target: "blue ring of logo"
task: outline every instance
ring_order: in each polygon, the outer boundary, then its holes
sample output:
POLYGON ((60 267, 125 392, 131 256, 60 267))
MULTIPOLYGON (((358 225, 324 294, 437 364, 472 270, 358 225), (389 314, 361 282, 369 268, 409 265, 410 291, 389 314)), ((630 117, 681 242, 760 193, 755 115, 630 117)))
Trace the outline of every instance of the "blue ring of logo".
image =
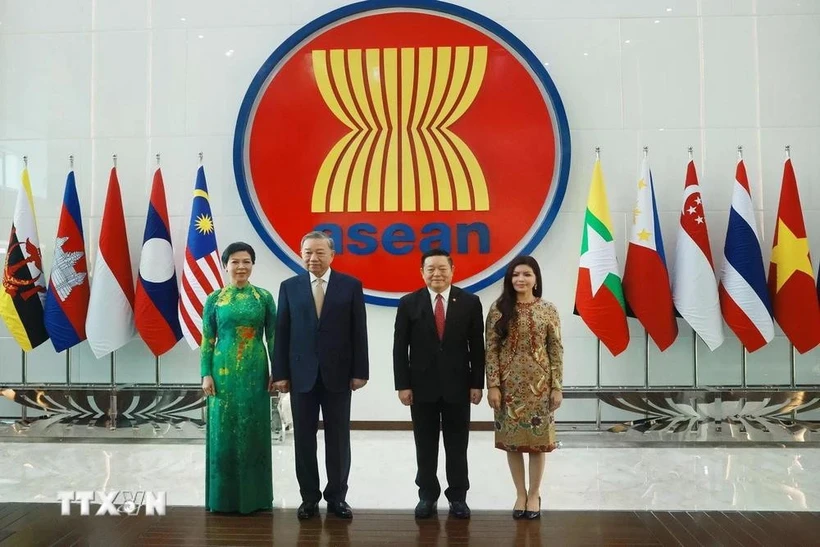
MULTIPOLYGON (((508 44, 527 64, 547 91, 553 108, 558 130, 559 154, 556 158, 559 163, 557 186, 552 203, 545 217, 531 238, 520 251, 521 255, 531 254, 549 230, 557 215, 564 197, 568 183, 571 156, 569 127, 565 110, 557 89, 545 68, 531 50, 513 34, 497 23, 486 17, 463 7, 436 0, 367 0, 336 9, 310 22, 287 39, 272 53, 259 70, 250 85, 241 105, 236 125, 234 141, 234 171, 237 186, 243 206, 252 224, 259 235, 276 256, 296 273, 304 272, 303 266, 291 258, 285 249, 280 248, 265 228, 252 202, 244 165, 244 144, 252 109, 267 78, 285 56, 308 37, 325 27, 344 18, 370 11, 397 8, 421 9, 451 15, 478 25, 508 44)), ((488 275, 483 279, 464 288, 470 292, 476 292, 489 286, 504 276, 506 266, 488 275)), ((396 307, 400 298, 365 294, 365 301, 371 304, 396 307)))

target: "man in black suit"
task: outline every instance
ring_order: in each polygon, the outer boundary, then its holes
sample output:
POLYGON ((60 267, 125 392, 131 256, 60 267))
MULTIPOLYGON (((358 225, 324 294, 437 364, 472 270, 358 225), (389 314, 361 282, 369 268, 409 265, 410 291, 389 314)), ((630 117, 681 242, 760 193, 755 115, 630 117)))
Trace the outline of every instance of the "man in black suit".
POLYGON ((300 521, 318 515, 318 503, 321 499, 317 458, 317 434, 320 407, 325 431, 327 484, 323 494, 330 512, 341 518, 352 519, 352 511, 346 500, 350 467, 350 423, 351 393, 365 385, 369 376, 366 316, 362 284, 354 278, 329 268, 335 254, 333 240, 322 232, 310 232, 302 239, 301 254, 308 272, 286 279, 280 286, 271 383, 273 388, 283 392, 290 391, 295 440, 296 473, 303 502, 296 513, 300 521))
POLYGON ((432 249, 422 256, 420 272, 427 286, 400 299, 395 324, 393 355, 395 387, 402 403, 411 409, 418 467, 416 481, 419 491, 419 502, 415 509, 415 518, 428 518, 434 514, 441 490, 437 476, 439 429, 443 432, 448 487, 445 493, 450 505, 450 514, 457 518, 470 518, 470 510, 466 502, 466 493, 469 488, 467 454, 470 420, 470 403, 477 405, 481 401, 485 370, 482 305, 478 297, 451 285, 454 270, 452 258, 444 249, 432 249))

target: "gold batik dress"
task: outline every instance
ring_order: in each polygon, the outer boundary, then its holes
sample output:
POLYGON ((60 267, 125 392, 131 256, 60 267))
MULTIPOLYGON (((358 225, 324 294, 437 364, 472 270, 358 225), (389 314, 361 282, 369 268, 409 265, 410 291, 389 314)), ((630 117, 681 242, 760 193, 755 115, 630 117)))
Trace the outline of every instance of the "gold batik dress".
POLYGON ((560 319, 556 307, 551 303, 538 299, 530 303, 516 303, 517 316, 510 323, 508 335, 502 343, 494 328, 501 315, 495 302, 490 308, 486 323, 486 364, 487 386, 500 388, 502 401, 500 410, 495 412, 495 447, 510 452, 551 452, 556 446, 553 413, 549 410, 550 390, 562 390, 563 364, 563 350, 560 331, 560 319))

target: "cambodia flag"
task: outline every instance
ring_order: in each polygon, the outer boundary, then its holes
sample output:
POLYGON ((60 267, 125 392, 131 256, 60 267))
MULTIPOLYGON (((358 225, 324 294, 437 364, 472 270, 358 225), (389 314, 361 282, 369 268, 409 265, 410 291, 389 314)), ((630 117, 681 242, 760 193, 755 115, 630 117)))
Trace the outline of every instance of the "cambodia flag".
POLYGON ((137 330, 148 347, 157 357, 172 349, 182 336, 177 312, 179 297, 163 180, 159 167, 154 173, 152 190, 148 210, 135 297, 135 319, 137 330))
POLYGON ((45 303, 45 327, 57 352, 61 352, 76 345, 86 339, 85 323, 88 310, 90 290, 80 206, 77 192, 74 171, 68 174, 64 194, 64 199, 56 238, 53 265, 45 303))

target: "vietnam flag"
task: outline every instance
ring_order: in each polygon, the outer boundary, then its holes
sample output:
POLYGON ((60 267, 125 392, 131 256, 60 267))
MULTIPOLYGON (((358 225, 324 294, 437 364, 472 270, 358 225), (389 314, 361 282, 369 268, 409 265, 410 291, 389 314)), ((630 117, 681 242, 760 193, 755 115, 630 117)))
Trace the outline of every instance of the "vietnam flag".
POLYGON ((802 213, 796 178, 791 160, 787 158, 785 163, 768 279, 768 283, 775 319, 798 352, 805 353, 820 343, 820 307, 816 290, 807 236, 802 213))

